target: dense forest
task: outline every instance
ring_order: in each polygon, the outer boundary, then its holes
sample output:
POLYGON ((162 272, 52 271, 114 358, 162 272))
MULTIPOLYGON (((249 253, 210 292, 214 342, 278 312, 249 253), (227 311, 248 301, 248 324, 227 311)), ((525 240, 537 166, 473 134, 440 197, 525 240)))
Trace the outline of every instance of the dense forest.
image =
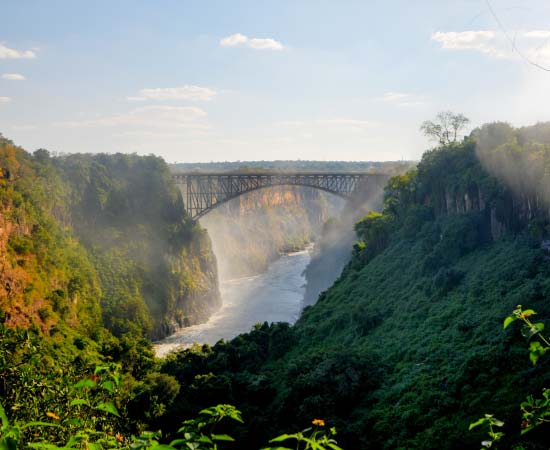
POLYGON ((287 161, 227 161, 204 163, 179 163, 171 164, 171 169, 175 172, 222 172, 247 171, 252 172, 275 171, 334 172, 366 172, 399 173, 414 166, 414 161, 329 161, 289 160, 287 161))
POLYGON ((548 378, 548 361, 541 360, 535 367, 528 361, 528 346, 518 329, 502 331, 502 321, 519 303, 536 309, 542 321, 550 316, 548 300, 550 286, 545 239, 547 234, 548 204, 543 194, 548 179, 544 169, 550 157, 547 124, 516 130, 505 124, 489 124, 475 130, 468 139, 426 152, 416 169, 391 180, 386 189, 383 214, 371 213, 356 224, 358 238, 352 258, 338 281, 320 297, 317 304, 306 309, 295 327, 265 324, 231 342, 180 352, 163 362, 163 371, 176 377, 183 387, 163 423, 168 428, 170 418, 186 416, 216 400, 236 404, 250 421, 240 436, 245 448, 259 448, 268 436, 306 426, 313 417, 322 417, 338 429, 338 441, 344 448, 477 449, 484 436, 484 430, 467 431, 470 424, 487 412, 503 420, 508 448, 522 442, 525 448, 547 448, 547 432, 542 427, 520 437, 522 423, 520 405, 529 394, 540 396, 548 378), (515 179, 523 180, 521 184, 509 184, 503 167, 516 168, 515 179))
MULTIPOLYGON (((487 423, 505 433, 499 448, 548 449, 548 402, 540 401, 534 416, 526 416, 520 405, 529 395, 548 400, 549 361, 537 340, 543 325, 527 334, 536 365, 529 361, 529 342, 515 325, 503 330, 503 321, 519 305, 538 311, 537 321, 550 323, 549 203, 550 124, 517 129, 499 122, 476 128, 467 139, 427 151, 414 169, 389 179, 381 211, 368 213, 355 224, 357 238, 341 277, 305 310, 296 325, 264 323, 231 341, 191 348, 156 360, 142 330, 153 330, 178 303, 187 286, 194 286, 196 271, 210 281, 215 277, 207 235, 187 220, 165 164, 155 157, 87 155, 53 158, 43 150, 30 155, 3 139, 0 156, 2 274, 0 346, 1 447, 12 450, 33 441, 33 447, 53 450, 52 445, 73 448, 156 447, 158 442, 171 443, 172 448, 263 448, 272 436, 313 428, 298 437, 300 448, 338 448, 330 436, 346 449, 475 449, 486 439, 486 428, 467 428, 488 413, 487 423), (304 435, 325 443, 307 446, 304 435)), ((288 435, 273 444, 286 449, 288 435)), ((533 312, 511 316, 526 321, 533 312)))
POLYGON ((1 179, 2 261, 0 304, 5 323, 11 326, 36 326, 46 333, 58 323, 67 323, 91 335, 104 326, 114 335, 163 336, 176 326, 203 320, 219 305, 216 266, 207 234, 185 216, 181 195, 172 182, 168 167, 160 158, 129 155, 76 155, 54 158, 45 150, 37 150, 32 156, 3 138, 0 142, 0 158, 3 174, 1 179))

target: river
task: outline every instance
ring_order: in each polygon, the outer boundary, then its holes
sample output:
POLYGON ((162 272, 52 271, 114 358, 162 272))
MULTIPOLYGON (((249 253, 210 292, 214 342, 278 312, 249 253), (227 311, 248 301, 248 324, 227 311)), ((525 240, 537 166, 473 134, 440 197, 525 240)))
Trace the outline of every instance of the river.
POLYGON ((222 307, 206 323, 183 328, 172 335, 156 343, 154 347, 157 356, 164 356, 171 351, 181 348, 189 348, 193 343, 213 345, 221 339, 230 340, 238 335, 249 331, 257 322, 285 322, 294 323, 298 319, 303 307, 304 288, 305 280, 303 273, 310 260, 310 254, 307 250, 285 255, 271 264, 266 272, 256 276, 227 281, 221 284, 222 307))

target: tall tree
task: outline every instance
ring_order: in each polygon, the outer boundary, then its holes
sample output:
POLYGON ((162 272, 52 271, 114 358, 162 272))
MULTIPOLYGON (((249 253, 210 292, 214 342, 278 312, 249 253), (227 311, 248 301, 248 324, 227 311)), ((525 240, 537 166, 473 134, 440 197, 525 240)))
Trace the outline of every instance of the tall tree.
POLYGON ((462 114, 456 114, 450 111, 444 111, 439 113, 438 113, 434 121, 424 121, 421 126, 420 129, 427 137, 438 142, 439 144, 444 145, 457 141, 459 133, 471 121, 462 114))

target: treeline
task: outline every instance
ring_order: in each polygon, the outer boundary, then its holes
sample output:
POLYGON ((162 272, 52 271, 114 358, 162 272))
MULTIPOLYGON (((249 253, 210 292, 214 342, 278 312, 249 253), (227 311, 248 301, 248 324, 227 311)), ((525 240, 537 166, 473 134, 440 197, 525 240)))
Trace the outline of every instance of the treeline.
MULTIPOLYGON (((503 420, 508 448, 520 445, 531 450, 548 449, 548 430, 542 426, 522 435, 520 403, 531 393, 540 393, 548 382, 548 357, 533 366, 529 364, 526 340, 518 329, 502 331, 502 321, 520 303, 538 311, 540 322, 550 322, 550 276, 546 240, 549 235, 546 204, 540 189, 511 184, 488 164, 482 155, 502 157, 510 152, 521 161, 532 161, 535 167, 546 162, 550 152, 546 123, 522 130, 495 123, 475 130, 467 140, 428 151, 416 169, 389 181, 382 213, 368 215, 356 224, 358 238, 350 261, 335 284, 321 295, 317 303, 307 308, 295 326, 258 324, 251 332, 228 341, 178 352, 158 362, 145 344, 126 335, 118 339, 91 339, 67 329, 49 329, 50 338, 41 340, 29 334, 1 327, 0 390, 11 417, 48 421, 69 418, 71 388, 66 388, 78 374, 88 373, 93 362, 119 361, 128 367, 112 398, 120 417, 93 422, 98 415, 85 411, 83 417, 91 427, 122 438, 116 446, 130 445, 126 437, 143 429, 162 430, 166 443, 176 436, 183 420, 214 404, 230 403, 242 410, 244 422, 230 430, 239 444, 228 443, 227 448, 255 449, 265 445, 269 437, 309 427, 314 417, 337 429, 338 444, 347 449, 475 449, 486 436, 483 430, 469 432, 467 427, 488 412, 503 420), (504 127, 512 131, 503 143, 482 146, 484 133, 491 136, 504 127), (66 383, 56 381, 55 370, 67 375, 66 383), (46 396, 37 394, 47 385, 46 396)), ((21 230, 32 231, 31 208, 37 197, 8 187, 21 180, 16 165, 5 164, 2 183, 6 211, 19 211, 21 230)), ((11 253, 17 267, 58 267, 65 259, 50 265, 41 255, 56 250, 51 246, 31 248, 26 259, 11 253)), ((70 233, 55 240, 58 249, 74 246, 88 256, 88 250, 70 233)), ((44 438, 61 445, 66 442, 51 429, 42 431, 44 438)), ((109 369, 89 377, 95 384, 109 381, 109 369)), ((517 173, 525 180, 545 184, 547 175, 542 171, 539 177, 517 173)), ((71 218, 60 206, 54 219, 71 218)), ((100 396, 100 408, 109 408, 107 400, 100 396)), ((49 284, 33 284, 49 293, 49 284)), ((89 293, 88 309, 97 308, 89 293)), ((97 288, 102 292, 101 278, 96 272, 97 288)), ((32 169, 35 157, 24 155, 32 169)), ((89 258, 92 276, 95 268, 92 254, 89 258)), ((45 218, 36 230, 48 226, 45 218)))
POLYGON ((280 160, 276 161, 230 161, 203 163, 179 163, 171 164, 171 169, 175 172, 187 172, 191 171, 204 172, 222 172, 245 171, 256 172, 271 171, 340 172, 365 172, 400 173, 405 169, 414 166, 414 161, 402 161, 398 162, 394 161, 383 162, 377 161, 339 161, 280 160))

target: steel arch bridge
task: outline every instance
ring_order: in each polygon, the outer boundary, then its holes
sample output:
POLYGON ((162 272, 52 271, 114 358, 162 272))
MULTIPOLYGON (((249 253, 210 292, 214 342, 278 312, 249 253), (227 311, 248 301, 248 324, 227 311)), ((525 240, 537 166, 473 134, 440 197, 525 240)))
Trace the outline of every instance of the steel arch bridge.
POLYGON ((194 220, 197 220, 213 209, 245 193, 264 188, 287 185, 292 186, 304 186, 321 190, 349 200, 360 192, 367 192, 373 188, 383 189, 390 175, 382 174, 360 173, 278 173, 274 174, 258 173, 176 173, 172 175, 175 183, 182 188, 186 213, 194 220))

